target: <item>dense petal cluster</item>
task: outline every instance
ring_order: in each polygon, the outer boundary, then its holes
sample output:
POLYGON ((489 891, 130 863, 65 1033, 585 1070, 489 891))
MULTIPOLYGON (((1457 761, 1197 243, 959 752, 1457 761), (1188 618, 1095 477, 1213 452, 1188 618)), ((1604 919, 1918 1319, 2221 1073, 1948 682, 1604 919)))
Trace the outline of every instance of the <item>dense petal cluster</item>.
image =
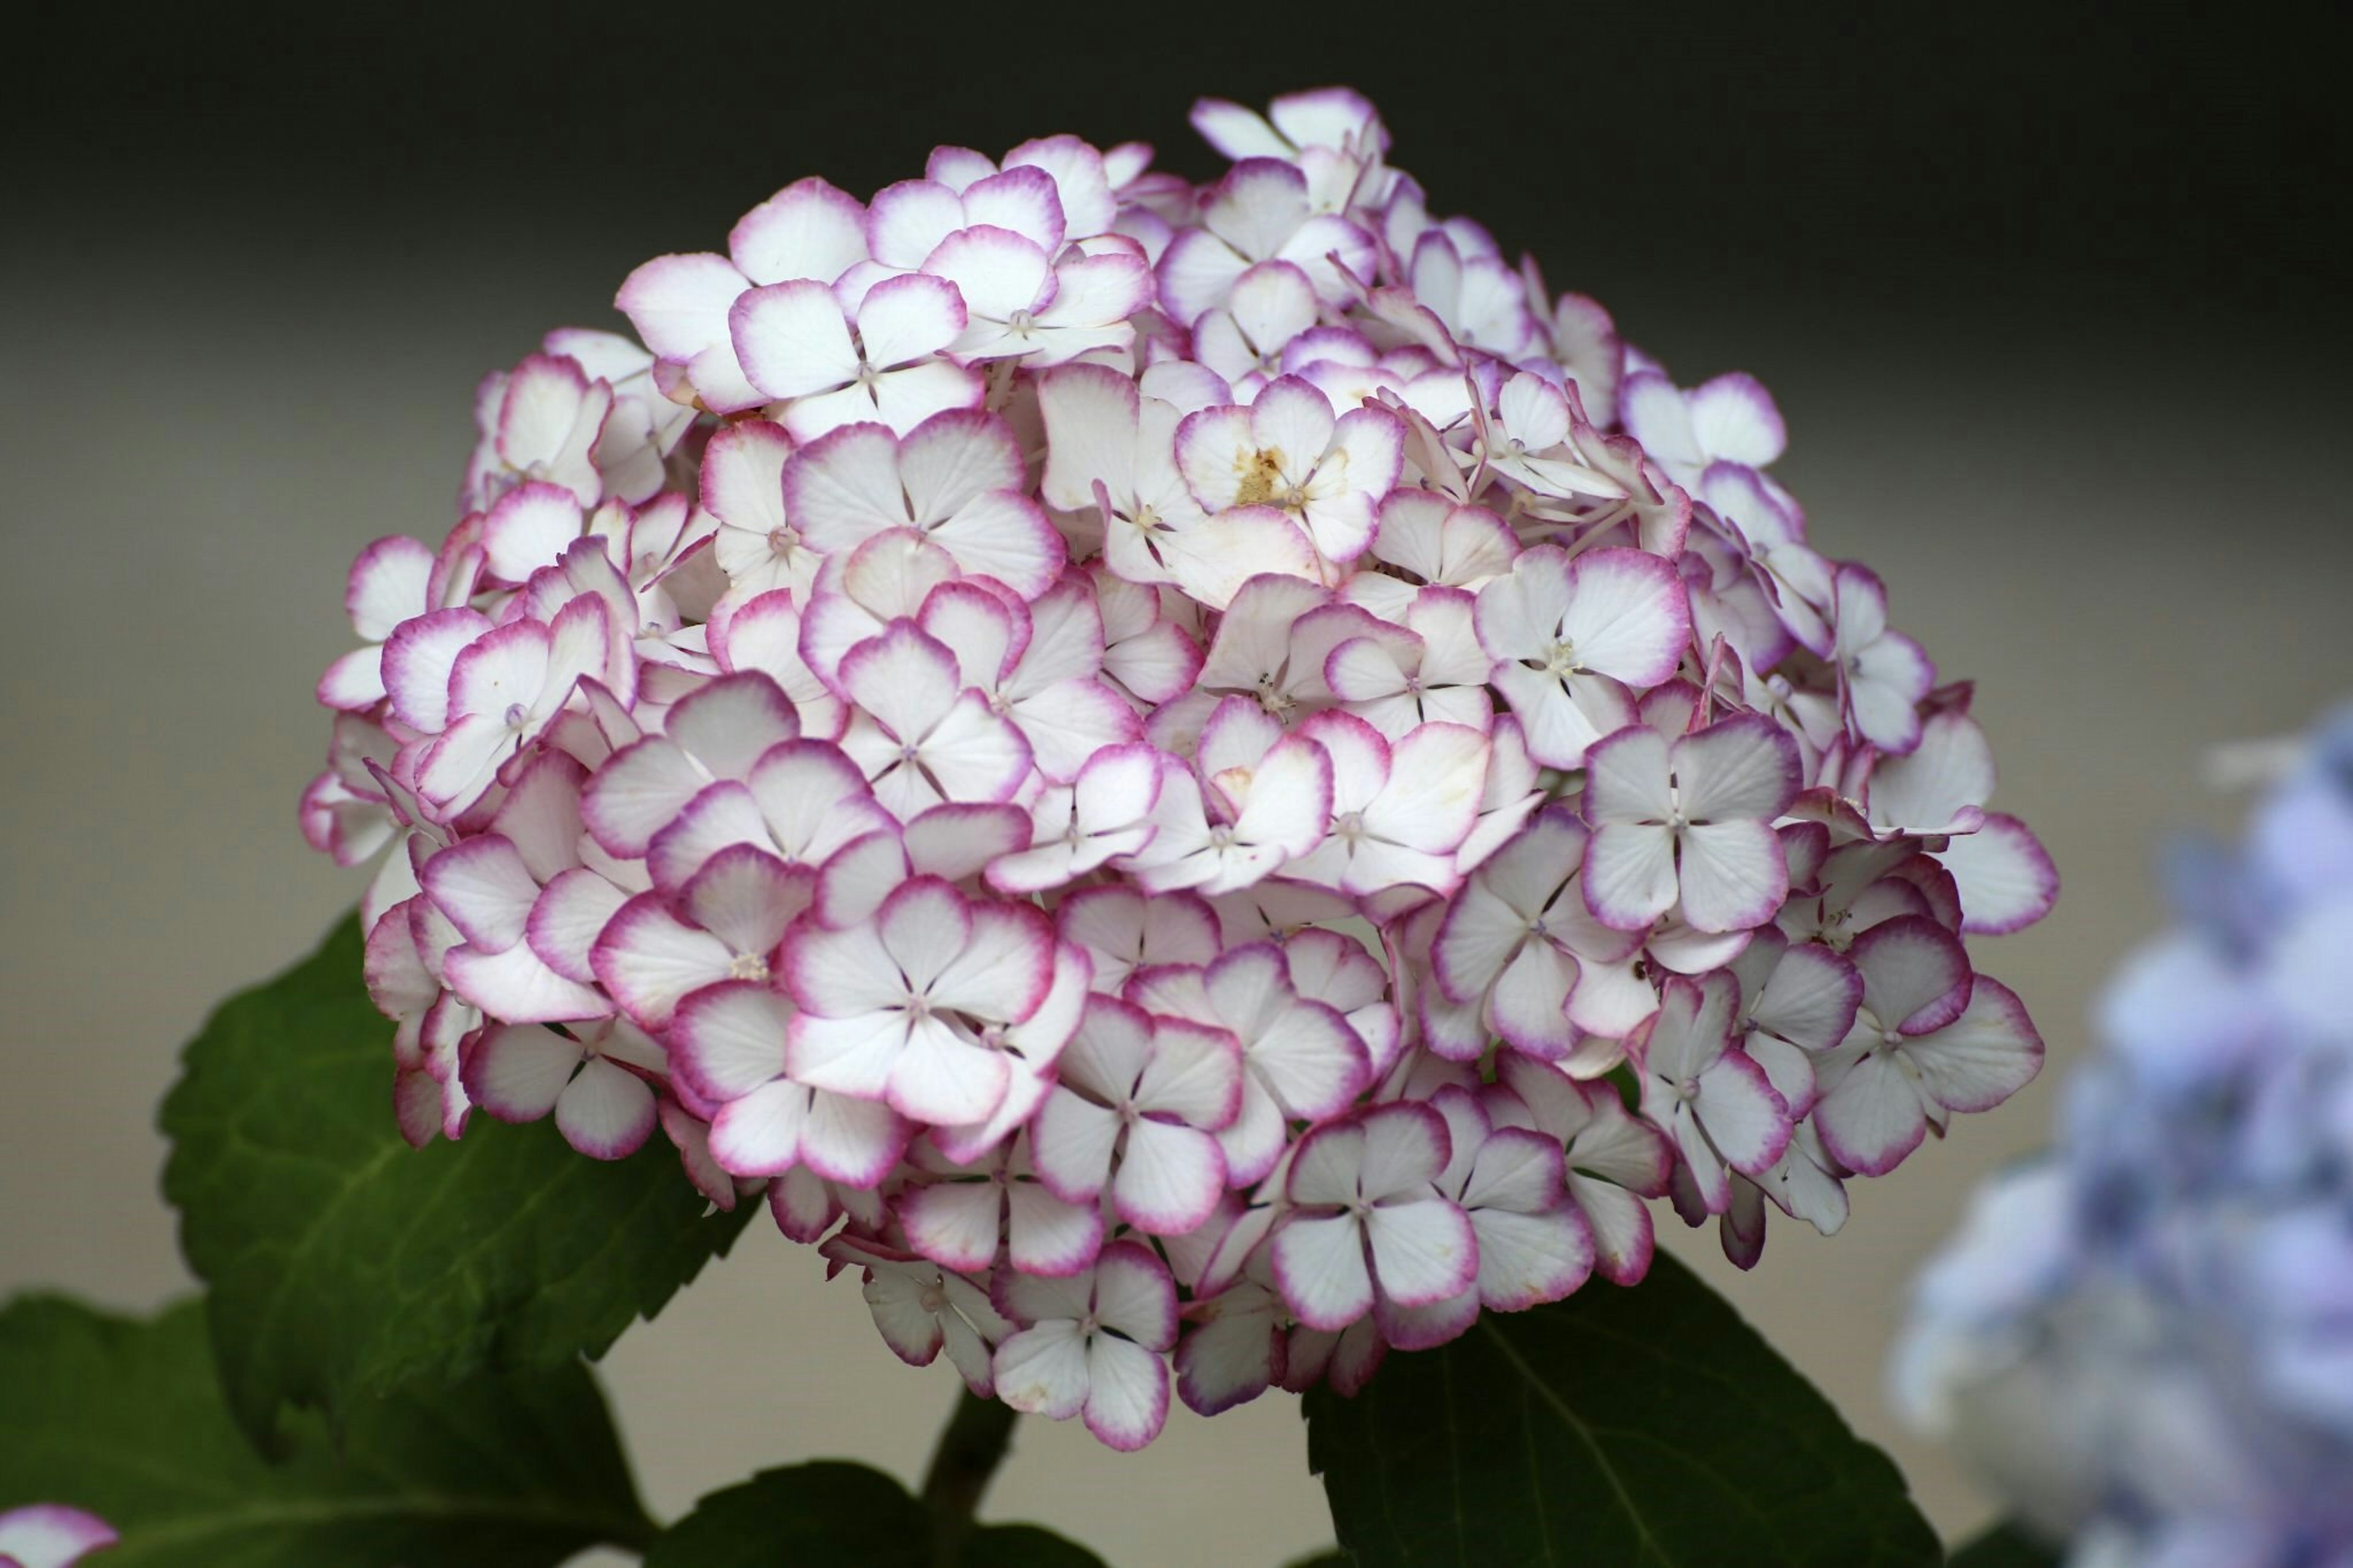
POLYGON ((302 816, 316 844, 351 864, 392 846, 366 901, 369 984, 396 1028, 398 1113, 413 1138, 549 1114, 585 1155, 619 1158, 662 1131, 715 1205, 764 1192, 782 1229, 860 1272, 886 1341, 918 1363, 945 1349, 972 1386, 1135 1447, 1159 1430, 1170 1389, 1204 1412, 1324 1378, 1353 1390, 1389 1347, 1437 1344, 1474 1319, 1644 1272, 1658 1196, 1753 1261, 1769 1205, 1834 1230, 1849 1175, 1886 1172, 1956 1111, 1988 1109, 2033 1076, 2042 1047, 2012 994, 1973 972, 1961 939, 2038 919, 2056 881, 2027 829, 1986 809, 1993 772, 1968 697, 1889 624, 1880 580, 1810 550, 1797 503, 1764 472, 1784 441, 1772 399, 1746 375, 1681 390, 1587 298, 1555 295, 1471 220, 1432 217, 1368 103, 1334 89, 1194 115, 1231 167, 1205 187, 1152 169, 1149 148, 1047 137, 994 158, 955 146, 868 201, 809 178, 754 208, 718 251, 655 258, 618 291, 636 339, 571 331, 485 385, 459 522, 438 547, 390 539, 362 553, 347 596, 359 647, 321 683, 335 740, 302 816))
POLYGON ((1978 1194, 1964 1227, 1924 1274, 1891 1373, 1897 1405, 1915 1426, 1956 1442, 2040 1532, 2071 1542, 2070 1568, 2286 1568, 2353 1563, 2353 709, 2284 755, 2269 746, 2229 755, 2277 773, 2240 850, 2190 847, 2170 866, 2180 923, 2126 963, 2100 1005, 2101 1047, 2067 1085, 2056 1151, 1998 1178, 1978 1194))

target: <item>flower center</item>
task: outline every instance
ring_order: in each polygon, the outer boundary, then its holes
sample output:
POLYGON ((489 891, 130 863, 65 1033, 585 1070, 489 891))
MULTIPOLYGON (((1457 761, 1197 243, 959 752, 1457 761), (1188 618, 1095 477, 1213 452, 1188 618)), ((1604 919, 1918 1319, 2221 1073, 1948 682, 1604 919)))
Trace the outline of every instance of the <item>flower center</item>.
MULTIPOLYGON (((1240 476, 1236 493, 1236 505, 1264 504, 1276 496, 1278 485, 1282 484, 1282 454, 1279 449, 1268 448, 1244 453, 1240 465, 1240 476)), ((1296 486, 1288 489, 1295 494, 1296 486)))
POLYGON ((729 964, 729 977, 734 980, 765 983, 770 977, 770 969, 764 956, 756 953, 744 953, 733 956, 729 964))

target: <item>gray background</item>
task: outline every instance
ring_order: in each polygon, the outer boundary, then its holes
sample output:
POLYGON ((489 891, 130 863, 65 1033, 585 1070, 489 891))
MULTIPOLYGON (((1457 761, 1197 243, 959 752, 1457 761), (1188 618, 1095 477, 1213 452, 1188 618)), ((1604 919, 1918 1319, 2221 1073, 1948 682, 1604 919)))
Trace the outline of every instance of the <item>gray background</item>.
MULTIPOLYGON (((889 92, 782 80, 751 107, 752 64, 713 87, 664 68, 687 44, 658 37, 629 85, 675 106, 615 114, 612 83, 518 25, 434 77, 425 34, 157 38, 104 66, 120 114, 11 111, 21 172, 0 279, 16 307, 0 362, 6 505, 0 635, 9 735, 0 826, 0 994, 8 1024, 0 1107, 0 1292, 48 1284, 139 1309, 184 1289, 151 1122, 180 1044, 220 995, 302 953, 360 887, 301 846, 292 807, 326 741, 310 685, 347 640, 338 600, 350 554, 384 532, 440 536, 470 440, 470 389, 555 323, 607 324, 610 288, 643 255, 717 244, 734 213, 811 167, 860 187, 914 170, 931 140, 962 132, 985 147, 1058 128, 1113 141, 1135 122, 1196 168, 1176 117, 1196 89, 1246 96, 1351 75, 1381 96, 1440 211, 1468 210, 1540 254, 1556 286, 1589 289, 1685 380, 1744 367, 1776 389, 1793 435, 1781 476, 1807 504, 1820 545, 1873 564, 1947 677, 1971 676, 2003 769, 2000 805, 2026 816, 2060 860, 2066 889, 2052 920, 1977 951, 2029 1003, 2052 1047, 2045 1079, 1881 1181, 1855 1183, 1853 1221, 1830 1242, 1780 1223, 1753 1274, 1723 1267, 1710 1233, 1672 1237, 1864 1432, 1892 1447, 1940 1528, 1969 1527, 1989 1507, 1942 1455, 1903 1437, 1883 1411, 1878 1375, 1908 1279, 1984 1172, 2040 1142, 2099 977, 2160 920, 2149 866, 2160 833, 2232 816, 2197 780, 2202 747, 2293 728, 2352 689, 2340 313, 2309 205, 2342 141, 2288 88, 2310 41, 2282 34, 2277 62, 2224 61, 2146 38, 2083 39, 2055 21, 2021 53, 1950 37, 1736 38, 1728 7, 1710 33, 1654 32, 1597 12, 1615 47, 1682 50, 1674 68, 1599 80, 1583 117, 1499 107, 1489 136, 1393 64, 1200 47, 1031 103, 944 89, 918 121, 894 108, 965 44, 910 57, 889 92), (2174 117, 2195 100, 2196 151, 2174 117)), ((842 1454, 914 1478, 952 1390, 949 1373, 903 1369, 872 1334, 856 1290, 763 1226, 605 1365, 649 1501, 665 1517, 759 1466, 842 1454)), ((1048 1521, 1123 1564, 1271 1564, 1330 1539, 1293 1400, 1277 1394, 1208 1424, 1181 1411, 1145 1456, 1115 1457, 1071 1426, 1028 1422, 987 1511, 1048 1521)), ((569 42, 638 63, 635 33, 569 42)))

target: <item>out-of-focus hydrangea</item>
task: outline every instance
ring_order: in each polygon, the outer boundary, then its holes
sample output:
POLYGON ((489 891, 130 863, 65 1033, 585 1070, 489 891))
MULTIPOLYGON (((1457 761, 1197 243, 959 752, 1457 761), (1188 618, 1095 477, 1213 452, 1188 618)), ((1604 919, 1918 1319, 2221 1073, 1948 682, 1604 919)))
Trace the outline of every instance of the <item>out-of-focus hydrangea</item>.
POLYGON ((2200 844, 2177 853, 2168 868, 2180 923, 2129 959, 2099 1005, 2100 1047, 2067 1085, 2056 1152, 1995 1179, 1978 1194, 1960 1232, 1924 1274, 1892 1367, 1892 1391, 1906 1420, 1957 1445, 2040 1534, 2070 1543, 2069 1568, 2343 1568, 2353 1563, 2353 709, 2345 710, 2292 751, 2239 751, 2233 763, 2285 762, 2235 852, 2200 844))
POLYGON ((1194 114, 1231 167, 1203 187, 1152 169, 1150 149, 1050 136, 995 157, 953 146, 867 200, 807 178, 748 212, 720 251, 650 260, 617 294, 637 339, 569 331, 482 386, 459 522, 438 546, 394 538, 362 553, 347 592, 358 647, 322 681, 334 744, 302 812, 314 843, 351 865, 390 849, 364 902, 369 984, 396 1026, 396 1110, 412 1139, 550 1115, 586 1156, 621 1158, 661 1131, 715 1205, 764 1194, 783 1231, 860 1272, 886 1342, 918 1364, 945 1350, 972 1387, 1138 1447, 1160 1430, 1171 1388, 1202 1412, 1324 1379, 1353 1391, 1385 1353, 1647 1268, 1656 1196, 1754 1260, 1769 1205, 1833 1231, 1851 1174, 1887 1172, 1957 1111, 1989 1109, 2035 1074, 2042 1046, 2014 994, 1971 970, 1963 934, 2018 929, 2050 908, 2056 879, 2023 825, 1987 809, 1993 767, 1969 698, 1890 623, 1880 579, 1810 550, 1798 503, 1765 472, 1785 443, 1772 398, 1744 374, 1681 389, 1582 295, 1556 295, 1473 221, 1432 216, 1369 103, 1337 89, 1194 114))

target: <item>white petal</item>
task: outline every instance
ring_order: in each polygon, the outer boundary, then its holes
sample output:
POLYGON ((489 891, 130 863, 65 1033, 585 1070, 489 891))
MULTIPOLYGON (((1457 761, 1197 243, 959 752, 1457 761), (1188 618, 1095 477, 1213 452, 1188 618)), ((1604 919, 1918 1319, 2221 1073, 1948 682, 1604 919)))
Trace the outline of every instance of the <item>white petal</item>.
POLYGON ((1303 1324, 1328 1331, 1339 1331, 1371 1310, 1374 1298, 1372 1280, 1366 1263, 1363 1232, 1354 1216, 1344 1215, 1324 1217, 1295 1213, 1275 1235, 1271 1255, 1275 1275, 1285 1300, 1303 1324))
POLYGON ((1750 930, 1770 922, 1789 890, 1782 845, 1771 828, 1759 820, 1736 820, 1692 826, 1683 836, 1679 886, 1685 917, 1693 927, 1704 933, 1750 930))
POLYGON ((1013 1409, 1060 1420, 1079 1413, 1087 1399, 1089 1378, 1085 1344, 1074 1321, 1055 1319, 1017 1332, 997 1347, 993 1364, 997 1397, 1013 1409))
POLYGON ((1471 1287, 1477 1278, 1479 1255, 1476 1237, 1468 1216, 1453 1203, 1435 1197, 1377 1207, 1365 1222, 1375 1273, 1384 1294, 1404 1307, 1426 1305, 1455 1295, 1471 1287))
POLYGON ((653 1091, 642 1079, 608 1062, 592 1058, 563 1093, 554 1110, 558 1128, 573 1148, 595 1159, 610 1160, 624 1158, 641 1147, 656 1123, 657 1109, 653 1091))
POLYGON ((1113 1450, 1131 1453, 1148 1445, 1163 1429, 1169 1402, 1169 1369, 1164 1358, 1134 1343, 1107 1335, 1093 1336, 1088 1352, 1089 1390, 1083 1409, 1087 1429, 1113 1450))

